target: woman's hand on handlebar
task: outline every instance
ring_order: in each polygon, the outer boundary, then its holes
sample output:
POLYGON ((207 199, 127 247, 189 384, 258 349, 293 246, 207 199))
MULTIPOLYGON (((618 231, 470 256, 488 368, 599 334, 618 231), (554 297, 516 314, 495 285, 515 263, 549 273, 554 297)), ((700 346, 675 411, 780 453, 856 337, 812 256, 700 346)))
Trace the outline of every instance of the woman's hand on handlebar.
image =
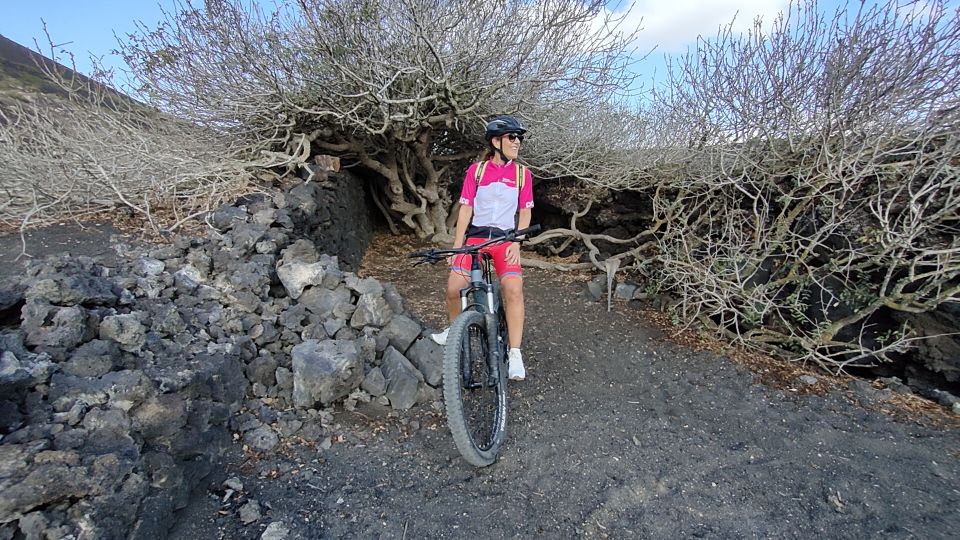
POLYGON ((509 244, 506 250, 506 260, 507 264, 511 265, 515 265, 519 264, 520 260, 520 244, 515 242, 509 244))
POLYGON ((540 225, 534 225, 529 227, 514 231, 513 236, 515 241, 511 242, 506 251, 506 262, 511 265, 520 265, 520 243, 528 238, 527 236, 540 230, 540 225))
MULTIPOLYGON (((448 266, 452 268, 454 264, 454 261, 456 257, 456 255, 449 255, 447 258, 447 262, 448 266)), ((450 249, 460 249, 462 246, 455 245, 450 249)))

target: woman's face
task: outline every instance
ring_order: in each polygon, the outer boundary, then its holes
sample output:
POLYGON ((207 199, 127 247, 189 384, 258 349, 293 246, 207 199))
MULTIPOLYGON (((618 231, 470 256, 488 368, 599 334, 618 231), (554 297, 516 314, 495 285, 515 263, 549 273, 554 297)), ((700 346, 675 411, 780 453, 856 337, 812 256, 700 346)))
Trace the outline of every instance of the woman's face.
POLYGON ((513 160, 517 159, 520 150, 521 142, 520 138, 515 135, 517 134, 506 134, 506 135, 499 137, 499 143, 501 150, 508 160, 513 160), (512 136, 514 140, 510 140, 512 136))

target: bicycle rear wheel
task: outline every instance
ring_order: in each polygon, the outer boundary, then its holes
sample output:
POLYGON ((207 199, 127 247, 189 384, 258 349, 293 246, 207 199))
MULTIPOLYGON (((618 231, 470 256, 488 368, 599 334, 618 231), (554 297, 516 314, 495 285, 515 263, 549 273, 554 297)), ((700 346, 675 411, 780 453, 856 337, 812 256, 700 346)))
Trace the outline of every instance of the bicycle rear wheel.
POLYGON ((465 311, 458 316, 451 326, 444 352, 443 371, 443 392, 449 427, 459 451, 468 462, 477 467, 489 466, 495 461, 506 436, 507 408, 506 375, 490 348, 490 342, 485 316, 475 311, 465 311))

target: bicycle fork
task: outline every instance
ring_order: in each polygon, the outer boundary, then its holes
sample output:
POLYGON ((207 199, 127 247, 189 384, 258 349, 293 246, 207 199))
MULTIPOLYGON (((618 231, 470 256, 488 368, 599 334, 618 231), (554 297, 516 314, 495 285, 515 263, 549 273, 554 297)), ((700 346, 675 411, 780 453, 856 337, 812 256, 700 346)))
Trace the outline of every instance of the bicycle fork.
MULTIPOLYGON (((486 293, 486 306, 481 306, 484 310, 483 314, 487 340, 486 347, 487 353, 484 359, 486 366, 488 378, 487 386, 493 386, 503 365, 505 349, 502 345, 502 337, 500 336, 499 319, 498 315, 492 311, 493 301, 493 292, 489 289, 486 293)), ((462 365, 463 388, 468 389, 480 388, 483 384, 473 381, 472 371, 473 367, 472 363, 475 357, 466 350, 461 350, 461 357, 471 359, 462 365)), ((462 311, 469 308, 468 292, 462 291, 461 296, 462 311)), ((469 338, 467 344, 462 343, 461 348, 465 345, 469 347, 469 338)))
MULTIPOLYGON (((475 291, 483 293, 486 300, 478 302, 484 316, 487 333, 487 354, 485 360, 487 364, 488 386, 493 386, 494 382, 499 375, 503 359, 500 344, 500 333, 498 316, 495 309, 493 287, 484 280, 479 257, 474 257, 471 264, 470 281, 470 286, 460 291, 461 307, 461 312, 465 311, 471 307, 469 303, 470 292, 475 291)), ((481 383, 473 382, 471 372, 473 366, 467 364, 463 366, 463 388, 472 389, 482 387, 481 383)), ((471 354, 467 358, 474 358, 471 354)), ((461 354, 467 353, 462 350, 461 354)))
MULTIPOLYGON (((485 298, 486 300, 484 305, 482 305, 485 315, 493 314, 494 296, 490 287, 487 287, 485 298)), ((468 298, 468 294, 464 293, 461 293, 461 311, 465 311, 469 308, 468 298)))
MULTIPOLYGON (((499 375, 499 370, 503 368, 505 361, 503 354, 505 349, 502 345, 499 324, 499 316, 495 313, 487 313, 485 317, 488 330, 488 346, 491 352, 489 359, 492 365, 488 366, 490 373, 490 379, 491 386, 499 375)), ((488 305, 492 305, 492 300, 488 305)))
POLYGON ((494 314, 494 302, 493 287, 484 281, 481 270, 478 264, 474 264, 475 268, 471 268, 470 287, 460 291, 461 307, 461 312, 466 311, 469 307, 469 292, 471 289, 484 291, 486 300, 485 305, 480 306, 484 309, 485 314, 494 314))

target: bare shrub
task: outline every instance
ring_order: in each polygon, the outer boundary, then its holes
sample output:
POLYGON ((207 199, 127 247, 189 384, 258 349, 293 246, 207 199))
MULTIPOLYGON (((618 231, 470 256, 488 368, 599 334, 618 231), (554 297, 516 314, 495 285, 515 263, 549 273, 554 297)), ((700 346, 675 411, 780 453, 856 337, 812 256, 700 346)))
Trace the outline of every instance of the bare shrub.
POLYGON ((246 156, 248 149, 213 131, 171 117, 121 95, 111 89, 85 77, 74 75, 50 62, 40 66, 61 91, 57 95, 29 94, 15 100, 9 100, 0 112, 0 148, 4 157, 4 174, 0 176, 0 223, 24 229, 28 226, 123 209, 147 221, 156 233, 175 230, 188 220, 205 213, 222 202, 253 189, 251 171, 257 167, 246 156))
POLYGON ((960 15, 941 2, 890 2, 871 6, 858 4, 838 10, 832 19, 818 15, 814 2, 797 2, 767 29, 759 22, 744 36, 727 29, 673 62, 669 87, 657 91, 655 125, 663 126, 657 145, 672 139, 673 158, 650 169, 655 216, 668 219, 657 241, 661 284, 682 294, 681 318, 702 321, 734 341, 778 350, 837 369, 874 362, 911 345, 911 329, 879 325, 888 310, 923 312, 959 299, 960 283, 960 178, 957 167, 960 115, 960 15))

